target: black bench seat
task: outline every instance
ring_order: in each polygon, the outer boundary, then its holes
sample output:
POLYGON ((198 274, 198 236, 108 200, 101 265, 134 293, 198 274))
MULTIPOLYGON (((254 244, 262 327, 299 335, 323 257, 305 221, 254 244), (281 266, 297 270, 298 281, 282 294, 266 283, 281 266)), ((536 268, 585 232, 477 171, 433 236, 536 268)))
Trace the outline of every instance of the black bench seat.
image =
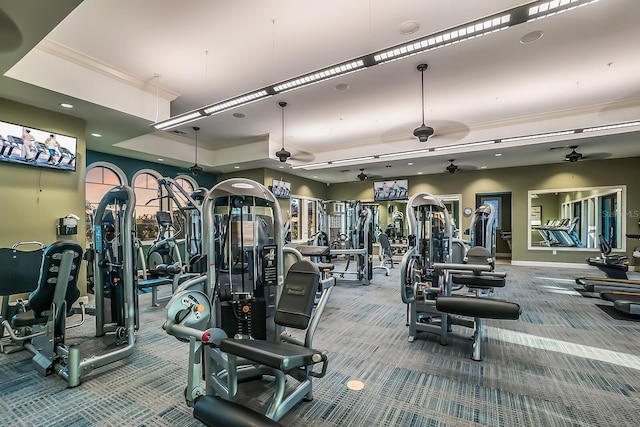
POLYGON ((287 373, 294 369, 313 364, 326 361, 326 356, 320 352, 303 346, 288 343, 260 340, 238 339, 223 339, 220 344, 220 350, 223 352, 233 354, 240 357, 246 358, 258 363, 287 373))

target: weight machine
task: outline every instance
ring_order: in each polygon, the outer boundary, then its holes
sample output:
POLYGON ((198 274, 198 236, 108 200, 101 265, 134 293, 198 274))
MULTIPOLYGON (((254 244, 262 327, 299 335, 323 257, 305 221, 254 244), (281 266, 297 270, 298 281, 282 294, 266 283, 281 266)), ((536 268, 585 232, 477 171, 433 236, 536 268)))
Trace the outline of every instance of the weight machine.
MULTIPOLYGON (((401 265, 401 297, 407 308, 408 341, 413 342, 421 331, 440 335, 440 344, 448 345, 448 335, 454 324, 474 329, 472 360, 481 360, 482 318, 519 319, 520 309, 518 304, 485 298, 483 292, 497 286, 504 286, 504 273, 494 273, 489 250, 482 246, 472 247, 466 255, 463 263, 452 263, 452 253, 460 253, 460 248, 453 249, 453 245, 463 245, 463 241, 452 238, 453 227, 449 214, 442 201, 429 193, 419 193, 408 199, 407 215, 409 234, 409 251, 404 255, 401 265), (453 295, 454 284, 467 287, 475 292, 475 296, 453 295), (451 315, 465 316, 466 318, 451 315)), ((472 237, 475 243, 482 242, 490 246, 495 240, 495 230, 489 211, 483 208, 477 211, 471 226, 477 230, 472 237), (494 237, 479 235, 488 231, 493 233, 494 237)))
POLYGON ((312 399, 311 378, 325 376, 327 355, 312 349, 312 339, 335 279, 321 280, 319 270, 292 248, 283 249, 283 230, 279 205, 274 195, 262 184, 243 178, 233 178, 217 184, 207 194, 203 206, 204 253, 209 262, 201 290, 193 288, 177 292, 167 306, 167 319, 163 327, 167 333, 189 343, 189 375, 185 395, 187 405, 195 407, 195 416, 209 426, 231 417, 243 418, 249 410, 238 405, 221 405, 215 396, 232 402, 236 400, 239 383, 269 375, 275 378, 275 391, 265 416, 276 421, 303 398, 312 399), (305 341, 298 340, 285 331, 285 327, 305 330, 305 341), (286 387, 286 376, 291 376, 300 382, 293 391, 286 387), (321 364, 321 372, 312 371, 316 364, 321 364), (284 273, 285 263, 290 266, 285 280, 284 273), (314 300, 319 292, 320 297, 314 310, 314 300), (292 256, 294 260, 286 261, 284 256, 292 256))
POLYGON ((96 316, 96 338, 112 334, 118 346, 110 351, 80 360, 80 344, 67 344, 65 340, 67 327, 65 318, 81 293, 76 286, 83 249, 75 242, 57 242, 44 249, 37 289, 30 295, 30 310, 14 315, 11 322, 4 321, 3 325, 14 343, 20 344, 33 353, 32 361, 35 369, 45 376, 53 372, 67 381, 69 387, 75 387, 94 370, 129 356, 133 351, 138 321, 134 246, 135 236, 135 196, 131 187, 119 186, 108 191, 101 201, 94 215, 93 226, 95 248, 90 249, 84 256, 93 264, 95 306, 79 305, 78 309, 84 322, 84 312, 96 316))

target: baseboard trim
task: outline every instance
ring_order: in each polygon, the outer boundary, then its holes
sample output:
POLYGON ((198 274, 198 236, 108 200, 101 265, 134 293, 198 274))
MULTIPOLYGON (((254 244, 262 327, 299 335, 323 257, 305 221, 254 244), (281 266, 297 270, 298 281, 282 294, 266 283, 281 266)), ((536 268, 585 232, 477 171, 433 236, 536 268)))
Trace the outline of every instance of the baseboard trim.
POLYGON ((574 268, 578 269, 579 268, 584 269, 589 267, 586 263, 576 263, 554 262, 532 261, 524 261, 512 260, 511 265, 529 266, 536 267, 551 267, 574 268))

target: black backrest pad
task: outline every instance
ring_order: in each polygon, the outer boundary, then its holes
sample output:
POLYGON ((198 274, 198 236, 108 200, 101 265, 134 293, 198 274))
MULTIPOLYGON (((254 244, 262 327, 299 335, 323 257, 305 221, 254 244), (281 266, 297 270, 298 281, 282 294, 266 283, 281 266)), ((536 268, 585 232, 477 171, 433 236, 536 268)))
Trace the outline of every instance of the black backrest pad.
POLYGON ((37 266, 40 265, 43 253, 43 249, 38 249, 31 251, 26 251, 16 250, 9 248, 0 248, 0 295, 12 295, 31 292, 37 287, 39 272, 37 266))
POLYGON ((77 287, 77 283, 83 251, 81 247, 78 243, 71 241, 61 241, 52 244, 45 248, 40 269, 40 273, 38 281, 38 287, 32 293, 29 299, 30 306, 36 317, 41 317, 43 311, 49 310, 53 301, 57 280, 58 272, 64 251, 72 251, 74 256, 65 299, 68 309, 78 299, 80 292, 77 287))
POLYGON ((306 329, 309 323, 320 278, 320 273, 318 267, 308 260, 304 259, 293 264, 289 270, 285 279, 282 292, 275 316, 275 323, 281 326, 301 329, 306 329))
POLYGON ((490 265, 492 260, 490 252, 486 248, 482 246, 475 246, 468 250, 466 257, 466 263, 470 264, 479 265, 490 265))

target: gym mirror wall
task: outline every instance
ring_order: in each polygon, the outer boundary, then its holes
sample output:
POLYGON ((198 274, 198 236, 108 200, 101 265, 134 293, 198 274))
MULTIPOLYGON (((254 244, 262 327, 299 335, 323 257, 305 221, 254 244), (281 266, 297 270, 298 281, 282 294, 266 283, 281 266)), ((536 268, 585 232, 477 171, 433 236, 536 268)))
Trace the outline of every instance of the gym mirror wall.
POLYGON ((613 250, 626 251, 626 242, 624 235, 626 228, 626 185, 570 189, 532 190, 528 192, 528 249, 533 250, 564 250, 591 251, 600 249, 600 236, 603 235, 613 250))

